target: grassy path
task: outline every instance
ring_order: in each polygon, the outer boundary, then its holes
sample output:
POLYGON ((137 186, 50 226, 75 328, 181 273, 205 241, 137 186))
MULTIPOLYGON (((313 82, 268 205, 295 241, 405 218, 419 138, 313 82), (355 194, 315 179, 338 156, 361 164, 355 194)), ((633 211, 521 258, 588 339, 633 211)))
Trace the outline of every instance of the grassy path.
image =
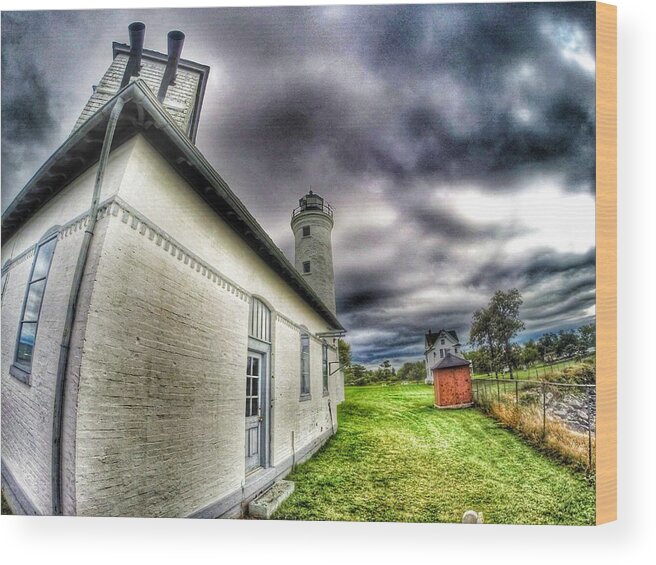
POLYGON ((323 449, 288 477, 296 482, 296 491, 275 514, 276 519, 429 522, 458 522, 467 508, 483 511, 486 523, 588 524, 594 523, 595 491, 583 476, 561 466, 532 449, 517 437, 474 409, 450 411, 438 411, 432 407, 432 388, 424 384, 386 387, 347 387, 346 400, 339 408, 339 432, 323 449))

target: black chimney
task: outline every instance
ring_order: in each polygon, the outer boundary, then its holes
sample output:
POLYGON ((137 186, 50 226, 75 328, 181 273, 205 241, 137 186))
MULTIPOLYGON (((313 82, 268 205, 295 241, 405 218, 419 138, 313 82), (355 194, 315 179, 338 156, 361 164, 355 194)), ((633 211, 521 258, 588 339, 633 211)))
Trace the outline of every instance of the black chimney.
POLYGON ((174 30, 168 33, 168 61, 158 94, 158 101, 163 102, 169 85, 174 84, 181 53, 185 37, 183 32, 174 30))
POLYGON ((130 51, 129 58, 121 83, 121 88, 125 87, 129 82, 132 76, 138 76, 141 68, 141 60, 144 42, 145 32, 145 24, 141 22, 133 22, 128 27, 130 39, 130 51))

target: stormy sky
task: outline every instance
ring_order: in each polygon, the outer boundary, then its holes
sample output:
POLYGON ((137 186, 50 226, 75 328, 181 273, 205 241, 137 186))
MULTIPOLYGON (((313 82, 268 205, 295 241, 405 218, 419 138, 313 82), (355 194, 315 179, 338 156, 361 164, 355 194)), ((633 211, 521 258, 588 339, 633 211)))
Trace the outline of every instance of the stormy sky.
POLYGON ((336 208, 333 241, 338 311, 357 361, 372 366, 388 358, 396 365, 421 358, 425 330, 456 329, 465 344, 473 311, 486 303, 495 290, 518 287, 525 299, 521 314, 527 326, 521 339, 595 320, 594 166, 595 162, 595 106, 594 3, 346 6, 2 13, 2 206, 3 210, 47 157, 65 140, 92 90, 111 62, 111 41, 128 42, 127 24, 138 19, 146 24, 146 47, 165 52, 167 31, 180 28, 186 35, 183 57, 211 66, 196 144, 285 253, 293 261, 293 239, 289 224, 291 211, 309 187, 321 194, 336 208))

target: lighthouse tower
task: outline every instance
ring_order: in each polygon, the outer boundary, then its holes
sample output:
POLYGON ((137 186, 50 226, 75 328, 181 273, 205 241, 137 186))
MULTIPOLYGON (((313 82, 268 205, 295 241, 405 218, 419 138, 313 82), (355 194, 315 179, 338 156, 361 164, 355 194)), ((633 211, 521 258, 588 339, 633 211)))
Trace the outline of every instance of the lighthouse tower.
POLYGON ((292 212, 291 226, 295 239, 295 265, 297 269, 325 304, 332 312, 336 313, 335 289, 331 237, 333 225, 333 210, 322 197, 310 191, 299 200, 299 207, 292 212))

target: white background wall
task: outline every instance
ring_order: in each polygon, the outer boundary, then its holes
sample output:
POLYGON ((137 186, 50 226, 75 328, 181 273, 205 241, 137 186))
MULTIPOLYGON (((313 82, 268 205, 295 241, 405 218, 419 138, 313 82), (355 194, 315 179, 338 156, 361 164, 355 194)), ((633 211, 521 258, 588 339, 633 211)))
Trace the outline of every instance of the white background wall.
MULTIPOLYGON (((653 259, 654 239, 653 211, 656 207, 654 159, 656 148, 653 131, 656 120, 656 78, 653 71, 656 54, 656 35, 652 32, 656 9, 652 0, 614 0, 619 7, 619 317, 618 321, 620 358, 619 377, 619 521, 599 528, 491 526, 472 528, 455 525, 426 525, 225 521, 198 521, 123 519, 0 518, 0 548, 7 563, 88 563, 91 555, 95 564, 148 563, 157 558, 161 564, 211 560, 226 563, 241 560, 257 539, 257 556, 269 563, 296 563, 312 555, 312 563, 407 563, 427 560, 458 563, 510 564, 627 563, 642 555, 647 563, 656 553, 653 533, 655 508, 653 472, 656 462, 653 447, 653 372, 645 370, 644 357, 655 341, 653 315, 656 308, 653 289, 656 272, 653 259)), ((52 8, 44 1, 14 0, 2 3, 2 9, 52 8)), ((139 6, 181 6, 180 0, 140 0, 139 6)), ((65 0, 58 3, 58 8, 89 8, 92 4, 65 0)), ((217 0, 195 0, 194 5, 217 6, 217 0)), ((111 7, 133 7, 133 2, 115 0, 111 7)), ((285 4, 305 4, 318 2, 286 0, 285 4)), ((271 2, 249 0, 250 5, 271 2)), ((97 7, 110 7, 105 1, 97 7)))

